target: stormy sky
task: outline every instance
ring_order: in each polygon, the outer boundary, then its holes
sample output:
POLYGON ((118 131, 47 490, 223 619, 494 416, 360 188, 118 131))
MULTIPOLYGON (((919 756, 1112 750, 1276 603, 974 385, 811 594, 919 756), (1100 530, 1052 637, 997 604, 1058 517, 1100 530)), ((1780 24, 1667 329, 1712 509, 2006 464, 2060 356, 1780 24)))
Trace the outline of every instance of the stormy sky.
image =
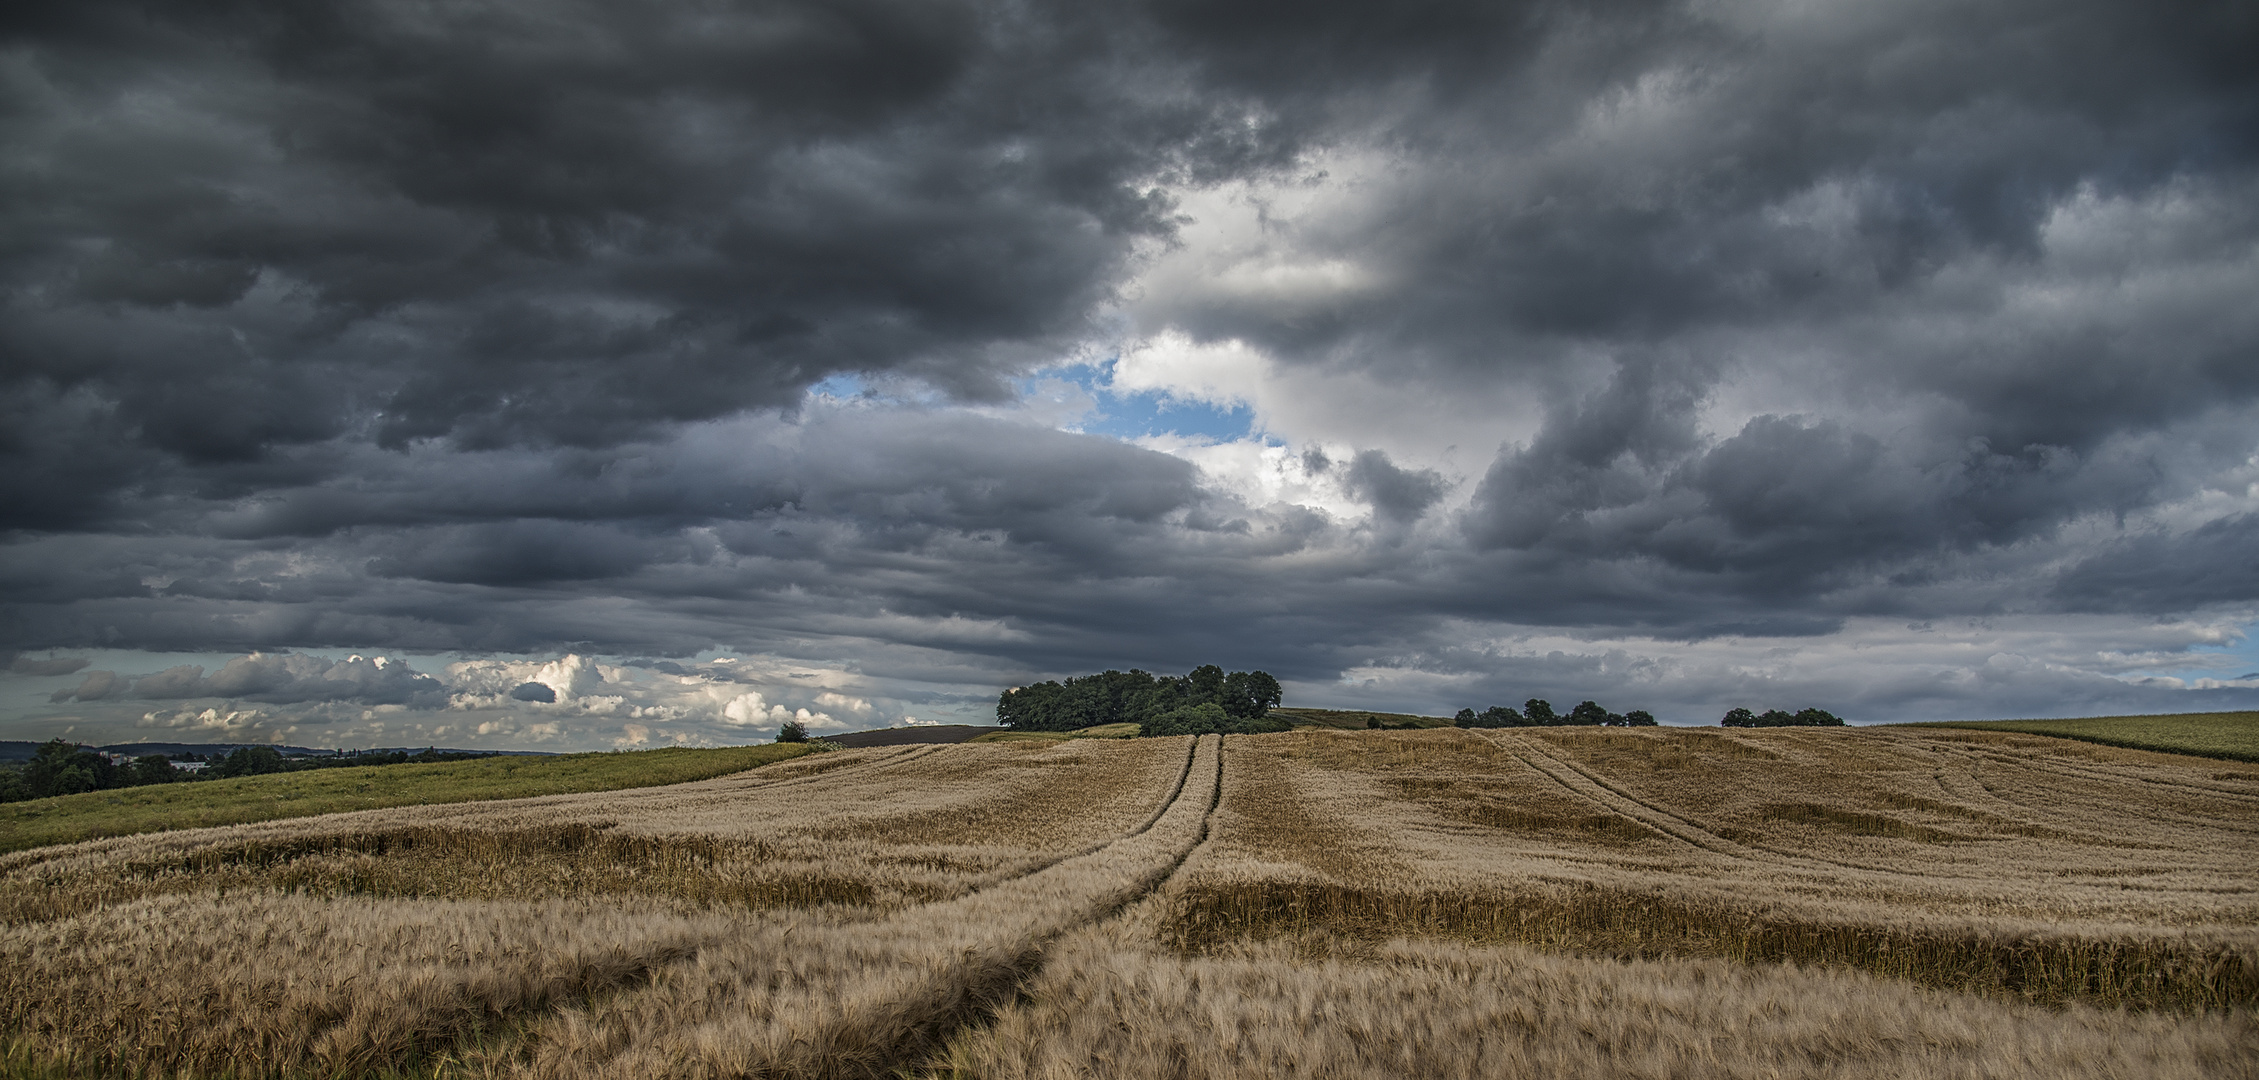
POLYGON ((1540 696, 1711 724, 1729 707, 1826 707, 1856 721, 2259 708, 2259 68, 2259 6, 2110 0, 1274 3, 1175 0, 161 3, 12 4, 0 30, 0 737, 574 748, 756 741, 794 717, 819 730, 990 719, 1001 688, 1105 667, 1267 669, 1295 704, 1441 713, 1540 696))

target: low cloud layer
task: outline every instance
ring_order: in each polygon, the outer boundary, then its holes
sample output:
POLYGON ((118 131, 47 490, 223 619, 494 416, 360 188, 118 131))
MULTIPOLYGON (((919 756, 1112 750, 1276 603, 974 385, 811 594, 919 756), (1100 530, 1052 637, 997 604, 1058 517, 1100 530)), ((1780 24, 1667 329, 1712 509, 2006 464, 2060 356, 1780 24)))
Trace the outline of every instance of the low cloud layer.
POLYGON ((617 663, 573 653, 549 658, 374 657, 255 653, 229 659, 209 676, 202 665, 179 665, 139 674, 93 669, 50 697, 88 731, 71 734, 111 741, 250 741, 322 746, 451 745, 498 748, 579 749, 744 743, 772 739, 782 724, 795 721, 817 734, 934 721, 917 715, 928 706, 991 705, 928 689, 905 697, 870 697, 875 684, 839 667, 806 669, 751 656, 676 661, 626 657, 617 663))
POLYGON ((233 659, 207 677, 200 665, 180 665, 137 677, 123 677, 108 669, 89 672, 75 688, 54 692, 51 702, 88 702, 109 699, 157 700, 211 698, 278 704, 337 701, 381 705, 435 706, 445 700, 445 690, 437 680, 380 656, 372 660, 356 656, 336 661, 309 656, 254 653, 233 659))
POLYGON ((2259 86, 2259 21, 2238 5, 1618 3, 1343 5, 749 3, 659 12, 605 3, 181 7, 95 0, 15 16, 0 63, 0 495, 0 696, 23 733, 180 721, 230 730, 380 723, 585 745, 755 736, 798 714, 858 726, 912 714, 972 718, 1006 685, 1101 667, 1266 667, 1303 703, 1415 708, 1588 695, 1698 719, 1762 690, 1868 719, 2259 705, 2248 633, 2259 610, 2259 86), (796 692, 789 671, 821 672, 868 712, 796 692), (703 662, 727 652, 775 679, 731 682, 703 662))

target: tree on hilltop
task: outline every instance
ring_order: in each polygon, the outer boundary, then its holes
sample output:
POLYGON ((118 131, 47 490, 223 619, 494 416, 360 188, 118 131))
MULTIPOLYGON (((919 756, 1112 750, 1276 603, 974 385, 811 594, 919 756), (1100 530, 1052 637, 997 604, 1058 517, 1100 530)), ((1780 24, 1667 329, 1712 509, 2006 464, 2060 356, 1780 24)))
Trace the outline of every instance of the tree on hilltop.
POLYGON ((1721 726, 1746 728, 1765 727, 1827 727, 1846 726, 1844 721, 1833 714, 1817 708, 1805 708, 1793 714, 1780 709, 1769 709, 1759 715, 1746 708, 1737 707, 1727 712, 1721 722, 1721 726))
POLYGON ((1525 713, 1502 706, 1492 706, 1479 713, 1471 708, 1461 709, 1454 719, 1455 727, 1476 729, 1533 726, 1656 726, 1657 720, 1643 709, 1624 714, 1616 714, 1589 700, 1582 702, 1566 717, 1556 716, 1548 703, 1542 699, 1530 699, 1525 705, 1525 713))
POLYGON ((1145 723, 1154 717, 1211 704, 1233 721, 1260 721, 1284 698, 1279 682, 1266 671, 1227 672, 1218 665, 1200 665, 1183 677, 1156 676, 1135 668, 1127 672, 1111 670, 1096 674, 1040 683, 1004 691, 998 700, 998 723, 1017 731, 1069 731, 1113 723, 1145 723))

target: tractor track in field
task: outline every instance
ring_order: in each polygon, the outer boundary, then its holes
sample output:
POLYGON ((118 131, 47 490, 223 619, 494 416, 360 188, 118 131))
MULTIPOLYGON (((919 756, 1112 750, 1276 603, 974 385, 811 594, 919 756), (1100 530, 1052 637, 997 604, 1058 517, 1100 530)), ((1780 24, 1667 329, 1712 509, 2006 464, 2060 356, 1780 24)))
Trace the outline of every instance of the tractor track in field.
POLYGON ((2049 809, 2050 796, 2045 790, 2032 790, 2030 777, 2052 777, 2089 783, 2131 785, 2135 791, 2162 791, 2186 797, 2238 804, 2243 815, 2202 813, 2191 809, 2118 805, 2115 811, 2171 824, 2192 824, 2249 835, 2259 835, 2259 793, 2202 782, 2182 782, 2145 775, 2094 768, 2050 759, 2043 752, 1963 743, 1907 739, 1903 741, 1933 749, 1949 760, 1990 798, 2016 809, 2020 814, 2046 814, 2049 809), (1988 779, 1977 774, 1984 765, 2008 774, 2005 785, 1998 774, 1988 779))
MULTIPOLYGON (((1902 877, 1904 872, 1888 867, 1784 851, 1763 845, 1745 844, 1722 836, 1673 811, 1641 799, 1604 780, 1587 769, 1530 741, 1517 748, 1485 733, 1487 738, 1575 795, 1607 811, 1632 820, 1662 834, 1702 850, 1744 862, 1770 865, 1810 872, 1837 873, 1846 869, 1893 879, 1902 877)), ((1987 880, 1981 876, 1932 871, 1931 876, 1967 880, 1987 880)))
MULTIPOLYGON (((781 1005, 760 995, 765 973, 786 954, 760 951, 787 947, 763 924, 748 925, 745 995, 754 1020, 750 1034, 721 1034, 701 1024, 654 1033, 641 1045, 625 1044, 592 1065, 597 1074, 868 1078, 909 1075, 964 1028, 984 1022, 1041 970, 1046 946, 1071 930, 1113 917, 1166 882, 1208 837, 1221 795, 1222 738, 1205 736, 1189 740, 1184 761, 1155 811, 1136 827, 1103 841, 957 896, 908 907, 853 926, 806 929, 794 948, 855 950, 881 943, 903 963, 839 969, 834 980, 781 1005)), ((721 940, 677 966, 730 979, 730 971, 711 971, 736 944, 721 940)))

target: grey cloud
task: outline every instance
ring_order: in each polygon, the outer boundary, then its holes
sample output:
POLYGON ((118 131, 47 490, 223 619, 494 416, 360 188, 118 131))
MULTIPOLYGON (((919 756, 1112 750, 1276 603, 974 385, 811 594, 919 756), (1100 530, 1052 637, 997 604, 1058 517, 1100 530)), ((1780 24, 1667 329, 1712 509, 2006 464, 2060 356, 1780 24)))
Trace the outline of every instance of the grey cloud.
POLYGON ((144 699, 175 699, 210 696, 204 692, 207 686, 201 665, 179 665, 151 674, 142 676, 134 681, 133 695, 144 699))
POLYGON ((56 691, 51 697, 51 701, 58 703, 73 701, 94 701, 123 696, 130 690, 132 680, 123 678, 111 671, 98 670, 89 672, 76 688, 56 691))
MULTIPOLYGON (((231 11, 98 2, 19 21, 9 74, 22 106, 7 119, 11 147, 7 333, 0 335, 13 393, 92 396, 129 448, 122 471, 249 462, 274 449, 366 430, 387 446, 443 435, 465 445, 609 444, 673 421, 793 404, 807 385, 835 371, 900 371, 974 399, 1007 395, 1000 378, 1073 342, 1093 305, 1107 298, 1133 242, 1173 228, 1156 176, 1262 153, 1243 112, 1185 96, 1168 75, 1117 62, 1114 36, 1083 29, 1084 13, 1034 5, 1005 18, 979 4, 804 4, 782 0, 668 15, 601 2, 465 9, 436 23, 374 2, 313 10, 251 3, 231 11), (119 100, 150 101, 144 113, 117 113, 119 100)), ((64 525, 92 508, 54 507, 31 522, 64 525)))
POLYGON ((87 667, 91 661, 84 658, 66 657, 37 658, 0 650, 0 669, 24 675, 53 677, 71 674, 87 667))
POLYGON ((1344 480, 1352 495, 1369 503, 1383 519, 1401 523, 1413 522, 1444 497, 1449 484, 1433 469, 1407 470, 1393 464, 1383 450, 1369 449, 1356 454, 1345 469, 1344 480))
POLYGON ((2213 520, 2183 534, 2150 533, 2133 537, 2094 553, 2065 568, 2055 582, 2055 592, 2064 604, 2090 610, 2145 611, 2175 607, 2187 608, 2259 600, 2259 515, 2244 514, 2213 520))
POLYGON ((1630 362, 1620 365, 1610 386, 1586 400, 1556 412, 1529 446, 1502 451, 1476 490, 1468 521, 1469 535, 1482 547, 1529 548, 1554 535, 1580 544, 1588 538, 1596 513, 1629 509, 1651 498, 1664 475, 1696 446, 1692 412, 1701 403, 1703 388, 1683 371, 1659 364, 1630 362))
POLYGON ((582 642, 677 653, 732 639, 775 614, 771 605, 946 618, 953 610, 990 616, 1050 582, 1163 573, 1187 536, 1292 544, 1312 526, 1304 521, 1245 538, 1199 484, 1195 469, 1177 458, 1105 440, 951 412, 846 408, 812 410, 797 423, 751 419, 696 430, 668 443, 630 445, 605 458, 556 460, 529 450, 376 458, 357 480, 275 492, 182 520, 235 535, 193 547, 115 538, 100 544, 34 543, 0 549, 0 571, 40 585, 12 593, 7 609, 42 626, 32 633, 124 643, 186 649, 220 622, 247 634, 229 643, 246 649, 296 644, 360 648, 476 649, 569 647, 582 642), (568 611, 582 596, 636 594, 657 605, 643 615, 585 619, 568 611))
MULTIPOLYGON (((1260 665, 1321 688, 1352 666, 1499 664, 1572 700, 1634 677, 1600 660, 1503 658, 1448 639, 1495 625, 1686 639, 1857 633, 1860 621, 2096 612, 2163 619, 2255 602, 2248 470, 2258 431, 2259 80, 2259 25, 2238 5, 1872 4, 1857 11, 1676 4, 773 3, 659 11, 592 1, 460 6, 76 3, 15 13, 0 68, 0 531, 0 648, 599 650, 678 658, 718 645, 856 662, 946 692, 1096 666, 1260 665), (1535 429, 1458 439, 1468 457, 1421 460, 1379 423, 1339 462, 1278 431, 1305 474, 1372 507, 1381 530, 1207 480, 1182 457, 986 415, 1033 368, 1102 354, 1129 331, 1246 342, 1290 380, 1323 372, 1527 409, 1535 429), (1199 238, 1177 197, 1245 182, 1261 226, 1242 255, 1261 285, 1311 265, 1355 270, 1317 299, 1197 273, 1180 285, 1141 276, 1199 238), (877 378, 879 398, 831 405, 808 389, 841 372, 877 378), (1305 217, 1264 192, 1328 192, 1305 217)), ((269 703, 427 703, 424 677, 273 652, 239 669, 89 674, 61 702, 237 697, 269 703)), ((1942 692, 1912 680, 1868 692, 1876 710, 1942 692)), ((2002 700, 2038 701, 2046 675, 1997 675, 2002 700)), ((2151 699, 2080 681, 2078 701, 2151 699)))
POLYGON ((257 653, 234 658, 207 677, 202 665, 178 665, 137 677, 122 677, 110 671, 91 671, 78 688, 54 694, 54 701, 89 701, 126 697, 148 700, 215 698, 276 704, 335 701, 348 701, 366 704, 400 704, 431 708, 445 703, 445 689, 439 681, 400 662, 381 663, 358 657, 335 661, 298 654, 257 653))
POLYGON ((546 684, 535 682, 527 682, 519 685, 510 692, 509 697, 513 700, 531 702, 553 703, 558 699, 555 690, 546 684))

